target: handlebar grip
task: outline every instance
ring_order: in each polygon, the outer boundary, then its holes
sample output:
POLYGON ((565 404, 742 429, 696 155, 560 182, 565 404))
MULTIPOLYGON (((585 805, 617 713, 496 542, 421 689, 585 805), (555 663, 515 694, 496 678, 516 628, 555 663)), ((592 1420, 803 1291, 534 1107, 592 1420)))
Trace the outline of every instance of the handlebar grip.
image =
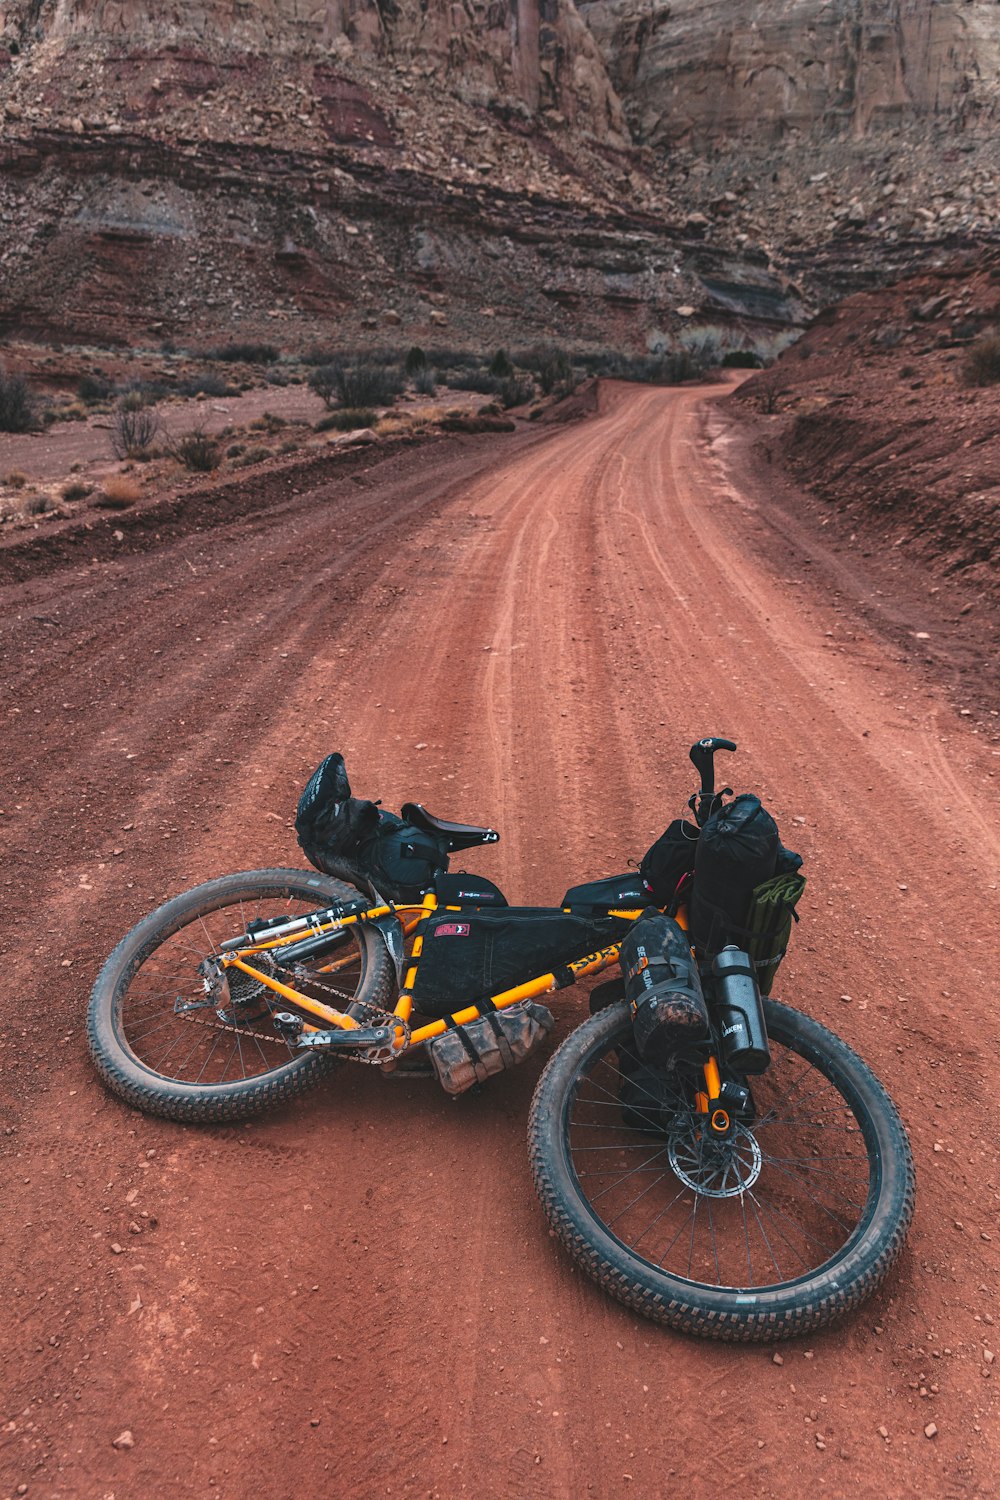
POLYGON ((726 738, 709 736, 698 741, 690 749, 690 758, 702 777, 702 790, 711 792, 714 788, 714 771, 713 762, 714 754, 719 750, 735 751, 737 747, 736 743, 726 738))

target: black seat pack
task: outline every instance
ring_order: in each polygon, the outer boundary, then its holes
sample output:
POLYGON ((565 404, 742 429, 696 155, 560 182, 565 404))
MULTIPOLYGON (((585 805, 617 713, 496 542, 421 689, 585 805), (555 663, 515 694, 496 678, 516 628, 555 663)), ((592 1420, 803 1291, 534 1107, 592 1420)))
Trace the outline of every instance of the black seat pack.
POLYGON ((395 901, 417 901, 432 886, 436 872, 447 868, 447 845, 443 839, 411 825, 368 800, 353 797, 342 754, 336 753, 327 756, 310 778, 298 804, 295 825, 298 841, 312 864, 325 873, 356 883, 372 883, 382 896, 395 901))
POLYGON ((690 931, 695 947, 708 956, 733 943, 741 947, 755 888, 774 876, 780 847, 777 825, 756 796, 744 793, 718 809, 704 823, 696 848, 693 889, 690 902, 690 931))
POLYGON ((449 912, 436 911, 421 922, 418 930, 423 939, 413 994, 414 1007, 430 1017, 447 1016, 470 1005, 563 966, 609 944, 623 925, 611 918, 601 920, 555 910, 532 908, 505 908, 449 912))

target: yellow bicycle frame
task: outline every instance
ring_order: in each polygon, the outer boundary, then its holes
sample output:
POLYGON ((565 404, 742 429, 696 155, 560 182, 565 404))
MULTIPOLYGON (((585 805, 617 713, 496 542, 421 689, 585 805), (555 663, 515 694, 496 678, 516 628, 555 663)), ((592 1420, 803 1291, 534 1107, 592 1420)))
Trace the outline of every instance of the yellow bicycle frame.
MULTIPOLYGON (((424 918, 439 908, 434 893, 427 894, 420 906, 379 906, 329 922, 319 922, 293 934, 258 942, 218 957, 224 968, 235 967, 327 1026, 350 1030, 359 1028, 358 1020, 317 1000, 254 968, 248 957, 302 941, 306 936, 318 936, 395 913, 408 937, 424 918)), ((497 1011, 567 986, 550 972, 489 997, 497 1011)), ((420 933, 414 938, 409 965, 393 1013, 406 1027, 413 1009, 413 994, 423 942, 420 933)), ((614 944, 565 965, 575 980, 601 973, 618 960, 620 945, 614 944)), ((403 1026, 396 1030, 400 1056, 448 1030, 445 1020, 436 1020, 409 1032, 408 1041, 403 1026)), ((721 1078, 716 1058, 712 1057, 704 1064, 705 1088, 696 1095, 698 1111, 707 1114, 720 1094, 721 1078)), ((472 1005, 451 1015, 452 1022, 465 1026, 481 1017, 482 1011, 472 1005)), ((632 921, 642 914, 639 910, 610 909, 607 914, 632 921)), ((682 907, 677 914, 678 924, 687 931, 686 909, 682 907)), ((305 1023, 304 1031, 314 1032, 323 1028, 305 1023)), ((335 962, 322 972, 336 972, 335 962)))

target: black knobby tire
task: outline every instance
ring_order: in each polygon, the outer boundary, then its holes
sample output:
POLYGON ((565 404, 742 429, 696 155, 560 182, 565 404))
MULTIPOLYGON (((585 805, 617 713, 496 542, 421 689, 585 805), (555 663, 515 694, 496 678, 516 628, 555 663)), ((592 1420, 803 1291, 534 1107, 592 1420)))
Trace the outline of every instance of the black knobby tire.
POLYGON ((773 1065, 763 1077, 749 1079, 754 1102, 725 1150, 707 1138, 691 1108, 693 1077, 682 1069, 655 1081, 637 1066, 627 1007, 620 1003, 586 1020, 555 1052, 537 1086, 529 1119, 529 1151, 535 1185, 550 1225, 574 1259, 605 1291, 646 1316, 686 1332, 731 1341, 771 1341, 815 1330, 857 1305, 878 1287, 902 1249, 913 1210, 914 1172, 905 1128, 885 1090, 857 1054, 819 1023, 774 1001, 764 1001, 773 1065))
MULTIPOLYGON (((133 1107, 171 1119, 196 1122, 241 1120, 308 1090, 329 1070, 332 1061, 327 1055, 297 1051, 276 1034, 270 1012, 291 1007, 271 990, 235 971, 231 1009, 209 1005, 197 966, 225 938, 239 936, 255 917, 301 914, 359 894, 351 887, 326 875, 290 869, 270 869, 236 874, 210 881, 167 902, 140 922, 112 952, 95 982, 88 1011, 88 1044, 93 1061, 107 1086, 133 1107)), ((378 931, 351 925, 329 973, 330 960, 316 960, 316 997, 340 1010, 354 998, 391 1009, 395 995, 395 970, 378 931)))

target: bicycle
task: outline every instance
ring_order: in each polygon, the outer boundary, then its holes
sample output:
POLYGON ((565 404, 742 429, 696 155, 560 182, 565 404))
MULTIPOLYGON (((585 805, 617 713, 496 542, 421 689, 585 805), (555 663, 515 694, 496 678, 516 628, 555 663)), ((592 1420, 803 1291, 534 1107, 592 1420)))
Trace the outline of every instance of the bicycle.
MULTIPOLYGON (((647 1317, 684 1331, 727 1340, 776 1340, 823 1326, 872 1294, 902 1250, 913 1209, 914 1172, 906 1131, 884 1088, 854 1051, 821 1024, 774 1000, 762 1001, 770 1056, 766 1070, 749 1077, 728 1065, 708 968, 704 966, 712 1036, 696 1055, 679 1055, 654 1073, 637 1069, 630 1012, 617 982, 595 989, 591 1015, 560 1044, 536 1085, 528 1126, 529 1162, 545 1216, 570 1255, 605 1291, 647 1317)), ((323 873, 274 868, 224 876, 170 900, 139 923, 114 950, 96 979, 88 1014, 88 1048, 105 1084, 132 1106, 179 1121, 238 1121, 307 1090, 338 1060, 358 1061, 394 1073, 452 1038, 460 1055, 470 1035, 498 1038, 485 1072, 499 1071, 537 1044, 547 1029, 537 999, 616 965, 622 941, 649 902, 636 871, 569 889, 560 908, 510 908, 497 888, 479 876, 443 876, 417 901, 397 903, 323 873), (426 970, 445 991, 463 941, 485 925, 530 945, 562 948, 561 961, 523 981, 496 988, 428 1017, 426 970)), ((455 852, 498 841, 495 829, 438 820, 414 803, 403 816, 455 852)), ((712 756, 733 742, 707 738, 691 748, 702 786, 690 804, 700 826, 718 805, 712 756)), ((676 920, 686 925, 682 885, 676 920)))

